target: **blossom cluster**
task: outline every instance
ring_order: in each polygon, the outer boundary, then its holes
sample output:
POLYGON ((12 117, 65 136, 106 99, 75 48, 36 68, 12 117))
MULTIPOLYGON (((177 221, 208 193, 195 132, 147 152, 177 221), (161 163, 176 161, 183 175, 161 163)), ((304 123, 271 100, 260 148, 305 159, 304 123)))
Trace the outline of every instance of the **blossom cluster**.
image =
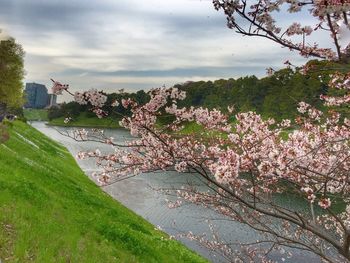
POLYGON ((315 7, 312 11, 312 12, 314 16, 323 17, 327 15, 327 14, 338 15, 342 14, 342 13, 350 11, 350 2, 345 0, 318 0, 314 2, 315 6, 315 7))
POLYGON ((293 23, 287 30, 286 32, 288 36, 297 35, 303 35, 301 34, 310 35, 313 31, 313 29, 309 26, 302 27, 300 23, 293 23))
POLYGON ((326 105, 329 106, 337 106, 346 105, 350 103, 350 73, 344 74, 338 72, 334 74, 329 82, 329 87, 343 91, 344 93, 346 93, 341 96, 333 96, 321 95, 321 99, 324 100, 326 105))
MULTIPOLYGON (((66 92, 73 96, 75 101, 76 102, 82 105, 86 105, 89 104, 93 107, 92 110, 97 116, 98 118, 102 118, 106 116, 107 116, 107 112, 106 112, 101 109, 105 104, 107 100, 107 96, 102 92, 99 91, 95 89, 90 89, 89 91, 81 92, 75 92, 74 94, 69 91, 69 85, 67 84, 62 84, 61 82, 51 79, 53 83, 52 90, 53 94, 60 95, 65 91, 66 92)), ((67 123, 71 120, 67 117, 65 120, 66 124, 67 123)), ((114 106, 118 106, 118 102, 114 102, 114 106)))
POLYGON ((258 36, 270 39, 275 42, 292 50, 297 50, 301 55, 306 57, 313 56, 329 59, 338 59, 342 56, 340 46, 345 49, 348 44, 342 44, 339 40, 350 33, 347 16, 350 10, 350 5, 349 1, 331 0, 315 0, 311 1, 297 0, 275 0, 250 2, 239 0, 213 0, 213 4, 216 10, 223 10, 227 20, 227 26, 231 29, 235 29, 237 33, 250 36, 258 36), (310 25, 302 25, 298 21, 286 26, 283 28, 277 25, 275 15, 279 12, 287 10, 284 5, 288 5, 287 12, 292 14, 301 12, 305 8, 315 18, 315 22, 307 21, 310 25), (328 47, 320 47, 307 39, 313 32, 322 30, 328 34, 329 31, 331 37, 334 41, 335 49, 328 47), (301 36, 299 41, 295 36, 301 36))
POLYGON ((184 108, 178 109, 177 105, 174 102, 170 107, 166 107, 165 110, 166 112, 175 116, 178 122, 189 121, 189 122, 194 121, 198 124, 202 125, 208 129, 213 129, 218 128, 222 130, 226 130, 226 131, 230 129, 230 127, 227 123, 227 117, 218 110, 217 109, 209 110, 201 107, 197 108, 192 107, 188 109, 184 108))
POLYGON ((307 192, 306 199, 312 203, 316 200, 320 207, 327 208, 331 205, 330 195, 339 193, 347 187, 347 179, 342 175, 348 171, 350 164, 347 160, 350 153, 348 141, 341 138, 350 138, 349 126, 338 123, 339 119, 336 115, 328 117, 323 125, 319 125, 323 113, 302 102, 297 109, 306 116, 298 121, 300 128, 289 133, 287 140, 281 140, 281 134, 285 128, 289 128, 291 124, 290 120, 285 120, 276 126, 273 119, 263 120, 260 115, 253 112, 239 113, 235 116, 237 122, 233 125, 227 122, 228 116, 215 109, 211 111, 202 108, 178 109, 173 97, 178 97, 179 92, 172 89, 161 88, 152 91, 151 101, 141 106, 129 100, 122 103, 125 107, 131 107, 133 115, 122 120, 122 125, 130 130, 132 135, 140 137, 127 144, 131 148, 127 150, 116 149, 115 154, 99 158, 108 167, 113 167, 113 172, 119 171, 113 166, 118 165, 121 176, 142 171, 151 171, 173 167, 177 171, 182 172, 193 169, 202 169, 210 172, 218 183, 250 192, 278 192, 284 189, 276 186, 282 181, 287 181, 300 187, 294 190, 303 196, 307 192), (208 138, 196 138, 189 135, 178 137, 158 130, 156 123, 158 113, 163 107, 167 113, 176 117, 172 125, 181 128, 185 122, 195 122, 208 130, 216 130, 216 135, 211 134, 208 138), (253 186, 250 181, 239 174, 249 173, 256 176, 257 185, 253 186), (319 196, 313 193, 322 190, 323 194, 319 196), (167 106, 170 99, 171 106, 167 106))
POLYGON ((107 96, 100 92, 95 89, 90 89, 89 91, 83 92, 75 92, 74 97, 75 101, 80 104, 83 105, 90 103, 92 106, 101 108, 105 104, 107 100, 107 96))
POLYGON ((62 91, 67 91, 69 87, 69 85, 67 84, 63 84, 59 82, 52 79, 51 79, 53 83, 52 89, 52 93, 56 95, 60 95, 64 92, 62 91))

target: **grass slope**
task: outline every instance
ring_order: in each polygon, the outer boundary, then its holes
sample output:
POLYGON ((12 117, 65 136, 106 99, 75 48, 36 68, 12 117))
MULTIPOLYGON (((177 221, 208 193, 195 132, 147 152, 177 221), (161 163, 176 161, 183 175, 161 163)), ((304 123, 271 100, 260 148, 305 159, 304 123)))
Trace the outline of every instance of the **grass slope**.
POLYGON ((24 116, 27 120, 34 121, 47 121, 48 119, 48 113, 46 109, 25 109, 23 110, 24 116))
POLYGON ((104 118, 100 119, 96 117, 87 117, 85 113, 81 113, 78 117, 73 118, 72 120, 67 123, 64 123, 65 118, 63 117, 57 118, 50 121, 49 120, 49 125, 59 126, 72 127, 83 127, 104 128, 120 128, 119 121, 119 120, 108 118, 104 118))
POLYGON ((170 240, 167 235, 157 230, 150 224, 111 198, 85 176, 67 150, 24 123, 16 122, 10 130, 11 136, 10 140, 0 146, 0 261, 5 262, 89 262, 93 263, 104 262, 208 262, 174 240, 170 240))

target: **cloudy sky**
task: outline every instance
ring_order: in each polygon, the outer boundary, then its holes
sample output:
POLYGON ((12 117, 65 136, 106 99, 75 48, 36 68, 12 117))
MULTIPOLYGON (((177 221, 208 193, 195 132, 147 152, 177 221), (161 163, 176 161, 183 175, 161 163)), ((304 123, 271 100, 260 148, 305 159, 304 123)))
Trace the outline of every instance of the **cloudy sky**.
POLYGON ((93 87, 110 92, 123 88, 132 91, 165 85, 169 86, 190 80, 213 80, 254 74, 260 76, 264 76, 266 67, 271 66, 277 68, 282 66, 284 60, 289 59, 297 63, 301 61, 298 56, 267 41, 239 36, 227 28, 225 17, 214 9, 210 0, 0 0, 0 29, 17 39, 26 52, 25 63, 27 82, 36 82, 45 84, 50 87, 50 77, 70 84, 73 90, 86 89, 93 87))

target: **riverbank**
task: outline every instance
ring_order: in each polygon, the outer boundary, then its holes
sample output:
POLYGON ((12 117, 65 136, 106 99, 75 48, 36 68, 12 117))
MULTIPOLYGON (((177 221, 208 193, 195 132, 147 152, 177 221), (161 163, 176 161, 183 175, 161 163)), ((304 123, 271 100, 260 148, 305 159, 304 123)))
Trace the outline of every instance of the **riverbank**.
POLYGON ((169 239, 167 235, 157 230, 150 224, 114 200, 102 191, 83 173, 67 150, 28 125, 16 121, 10 131, 11 139, 0 147, 0 259, 4 262, 177 262, 207 262, 176 241, 169 239))
POLYGON ((104 118, 99 118, 95 115, 91 116, 85 112, 81 112, 78 116, 73 117, 67 122, 65 121, 66 117, 61 117, 50 120, 47 124, 51 126, 70 127, 91 128, 104 128, 109 129, 122 128, 119 124, 119 120, 117 119, 108 117, 104 118))
POLYGON ((24 109, 24 116, 27 121, 44 121, 48 123, 46 124, 52 126, 69 127, 92 128, 104 128, 109 129, 122 128, 119 124, 119 120, 107 117, 101 119, 95 116, 88 115, 86 112, 83 112, 73 118, 69 122, 65 122, 66 117, 55 118, 49 121, 48 114, 48 109, 24 109))
POLYGON ((48 121, 48 111, 45 109, 24 109, 23 112, 25 118, 30 121, 48 121))
POLYGON ((94 128, 108 128, 110 129, 121 128, 120 124, 119 126, 119 120, 114 119, 110 118, 104 118, 100 119, 96 117, 88 117, 83 114, 79 115, 79 116, 72 119, 68 122, 65 122, 65 118, 63 117, 57 118, 50 121, 47 124, 51 126, 69 127, 94 128))

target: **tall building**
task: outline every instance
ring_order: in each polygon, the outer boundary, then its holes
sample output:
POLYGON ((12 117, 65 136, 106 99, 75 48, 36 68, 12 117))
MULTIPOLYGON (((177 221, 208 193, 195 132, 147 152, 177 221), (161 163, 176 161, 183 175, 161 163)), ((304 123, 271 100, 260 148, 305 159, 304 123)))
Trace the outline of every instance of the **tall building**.
POLYGON ((27 103, 25 105, 26 108, 36 108, 40 109, 41 108, 45 108, 48 104, 49 98, 48 91, 45 85, 34 83, 26 83, 25 91, 27 103))
POLYGON ((57 106, 57 95, 53 94, 48 94, 48 100, 47 107, 50 108, 54 106, 57 106))

